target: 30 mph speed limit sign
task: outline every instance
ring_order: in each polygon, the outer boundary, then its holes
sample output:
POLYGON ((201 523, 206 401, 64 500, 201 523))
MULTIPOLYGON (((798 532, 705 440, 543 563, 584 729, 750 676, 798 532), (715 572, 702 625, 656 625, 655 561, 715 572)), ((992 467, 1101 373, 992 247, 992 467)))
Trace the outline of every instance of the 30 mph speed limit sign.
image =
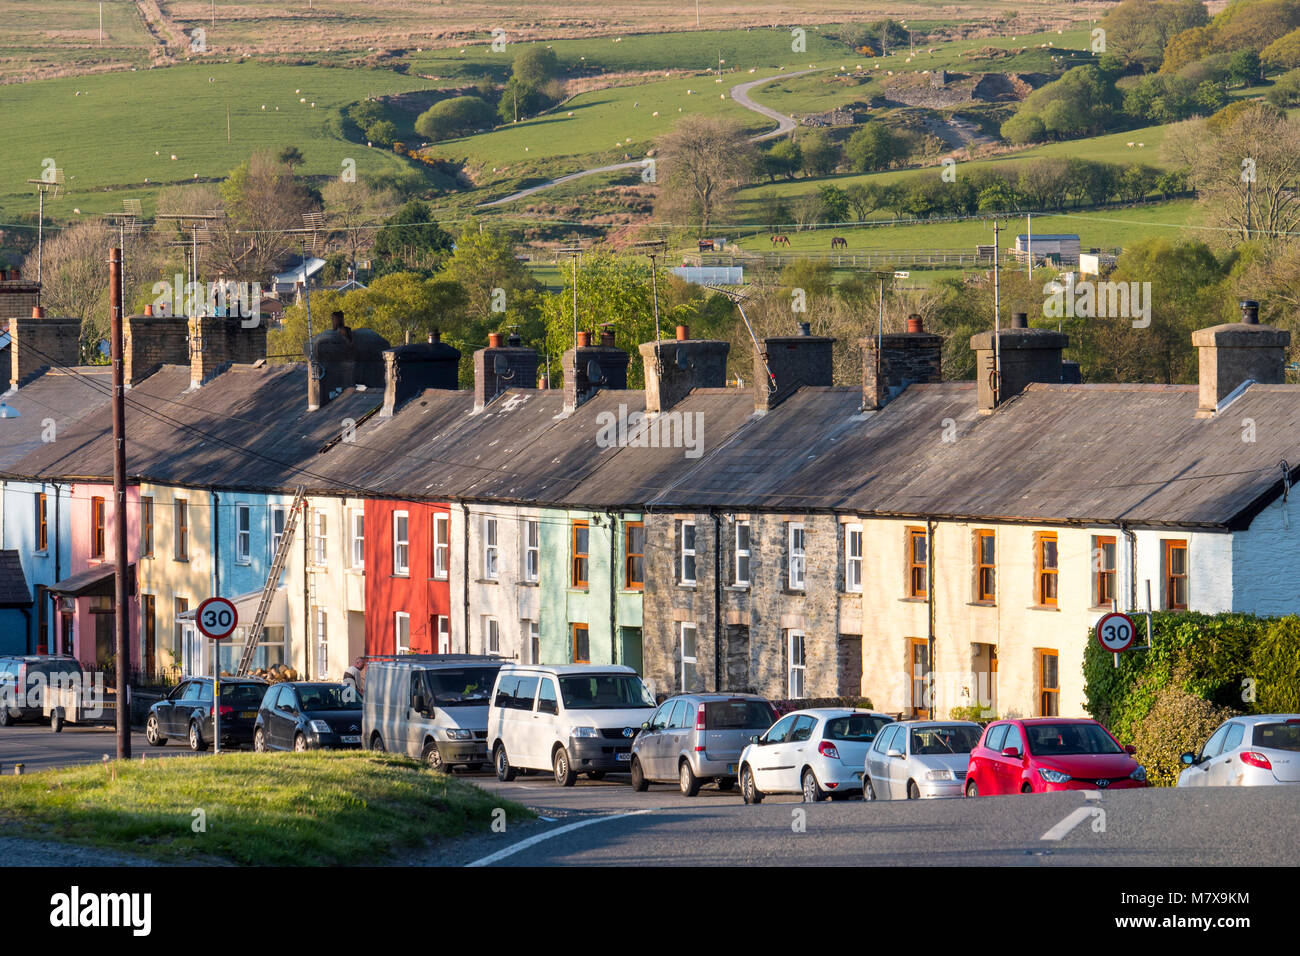
POLYGON ((219 597, 213 597, 201 602, 196 611, 196 620, 199 631, 210 639, 219 641, 228 638, 234 630, 238 622, 237 610, 230 600, 219 597))
POLYGON ((1101 645, 1108 651, 1117 653, 1127 650, 1133 643, 1135 636, 1135 628, 1132 619, 1122 613, 1108 613, 1098 621, 1095 629, 1097 638, 1101 645))

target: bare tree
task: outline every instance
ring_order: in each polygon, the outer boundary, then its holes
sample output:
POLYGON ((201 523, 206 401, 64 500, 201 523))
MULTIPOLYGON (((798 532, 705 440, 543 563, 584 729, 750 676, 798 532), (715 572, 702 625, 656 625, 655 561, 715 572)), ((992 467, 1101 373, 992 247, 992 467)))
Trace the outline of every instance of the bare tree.
POLYGON ((690 116, 683 119, 659 141, 657 157, 658 180, 663 187, 657 212, 660 216, 698 224, 698 233, 704 236, 715 221, 725 216, 731 208, 734 190, 750 181, 758 167, 758 156, 740 124, 731 120, 700 116, 690 116))
POLYGON ((322 190, 326 222, 336 238, 337 247, 347 255, 349 262, 354 263, 372 246, 378 226, 396 210, 401 203, 392 191, 373 189, 362 181, 346 182, 340 179, 333 179, 322 190))

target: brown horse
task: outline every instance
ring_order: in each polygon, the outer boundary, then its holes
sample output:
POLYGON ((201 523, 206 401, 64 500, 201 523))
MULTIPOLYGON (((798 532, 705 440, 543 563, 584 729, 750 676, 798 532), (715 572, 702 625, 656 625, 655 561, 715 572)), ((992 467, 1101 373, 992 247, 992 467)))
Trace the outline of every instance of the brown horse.
POLYGON ((769 238, 773 245, 783 245, 789 248, 790 244, 788 237, 784 235, 773 235, 769 238))
POLYGON ((847 248, 847 239, 839 236, 831 238, 831 249, 840 248, 847 248))

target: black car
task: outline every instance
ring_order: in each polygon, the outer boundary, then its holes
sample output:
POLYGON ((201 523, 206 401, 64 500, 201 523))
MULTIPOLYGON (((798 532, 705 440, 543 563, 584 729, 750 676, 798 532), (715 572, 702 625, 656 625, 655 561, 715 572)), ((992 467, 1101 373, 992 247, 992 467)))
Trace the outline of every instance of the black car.
MULTIPOLYGON (((206 751, 213 738, 213 679, 209 677, 193 677, 182 682, 165 698, 153 704, 146 722, 146 738, 151 746, 164 746, 169 737, 186 737, 192 751, 206 751)), ((267 682, 257 678, 222 678, 220 684, 220 729, 222 746, 242 746, 252 744, 259 703, 266 692, 267 682)))
POLYGON ((314 749, 361 748, 362 703, 354 688, 345 683, 323 682, 285 682, 272 685, 266 691, 257 714, 254 735, 254 749, 259 752, 282 750, 304 751, 314 749))

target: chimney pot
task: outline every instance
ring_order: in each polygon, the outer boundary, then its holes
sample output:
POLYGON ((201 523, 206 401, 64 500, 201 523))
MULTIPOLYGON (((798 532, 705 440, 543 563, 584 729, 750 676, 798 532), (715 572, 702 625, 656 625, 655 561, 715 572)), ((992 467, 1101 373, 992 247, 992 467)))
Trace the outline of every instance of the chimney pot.
POLYGON ((501 348, 503 343, 501 333, 489 333, 489 339, 488 348, 501 348))
POLYGON ((811 334, 810 322, 800 322, 798 325, 798 335, 803 336, 810 336, 811 334))
POLYGON ((1027 313, 1019 312, 1013 314, 1012 319, 1011 327, 1022 329, 1028 328, 1027 313))
POLYGON ((923 320, 920 314, 910 314, 907 320, 907 331, 910 335, 924 332, 923 320))
POLYGON ((590 341, 591 337, 590 332, 584 331, 579 331, 577 334, 577 347, 581 348, 590 347, 590 341))
POLYGON ((676 340, 681 341, 686 341, 690 339, 689 327, 685 325, 678 325, 676 328, 676 340))
POLYGON ((1241 303, 1242 321, 1194 331, 1191 338, 1199 354, 1199 399, 1197 417, 1213 417, 1223 400, 1248 380, 1262 385, 1285 383, 1286 352, 1291 340, 1290 332, 1258 323, 1258 302, 1244 299, 1241 303))
POLYGON ((43 307, 39 306, 34 306, 32 310, 32 317, 37 319, 44 318, 44 311, 43 307))
POLYGON ((152 304, 147 304, 144 308, 144 316, 153 316, 153 308, 152 304))
POLYGON ((507 339, 507 345, 513 348, 522 347, 522 338, 516 333, 511 333, 507 339))
POLYGON ((616 347, 615 335, 612 329, 606 325, 602 327, 600 335, 600 343, 602 347, 616 347))
POLYGON ((1259 308, 1258 302, 1254 300, 1243 300, 1240 304, 1242 316, 1241 320, 1244 324, 1257 325, 1259 324, 1258 312, 1259 308))

